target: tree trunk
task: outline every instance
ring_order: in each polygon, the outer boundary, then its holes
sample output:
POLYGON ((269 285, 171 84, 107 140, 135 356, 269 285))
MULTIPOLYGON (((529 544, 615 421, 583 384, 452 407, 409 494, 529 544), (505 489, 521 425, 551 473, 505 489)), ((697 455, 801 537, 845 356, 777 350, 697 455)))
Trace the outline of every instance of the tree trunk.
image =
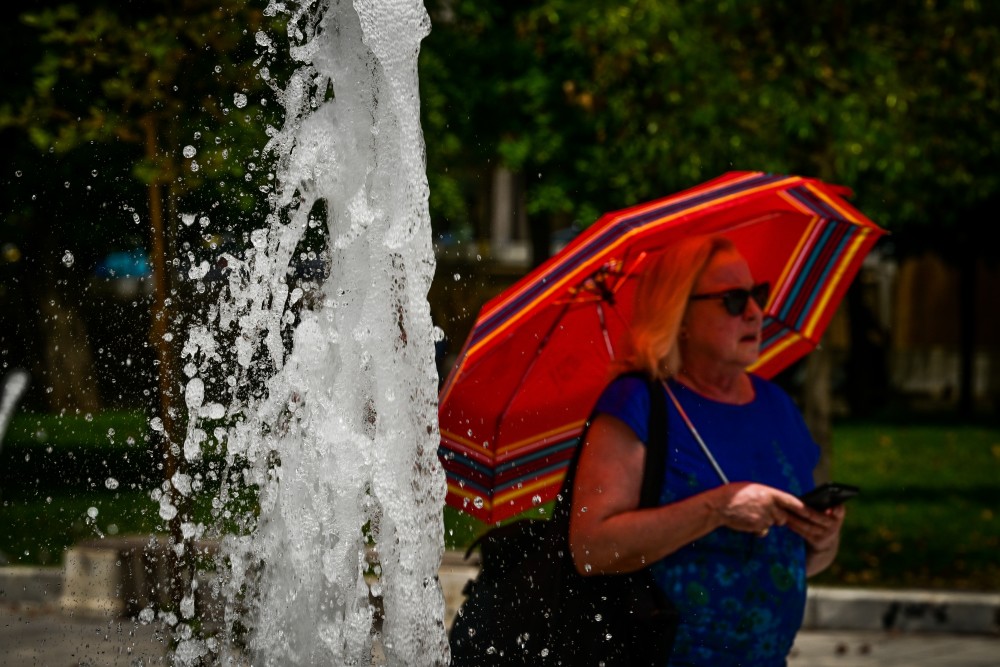
POLYGON ((846 393, 851 415, 857 417, 867 417, 886 404, 889 390, 888 353, 888 336, 865 297, 866 284, 858 277, 848 290, 844 304, 848 315, 849 343, 850 347, 846 367, 846 393))
POLYGON ((49 284, 40 294, 41 331, 44 339, 44 359, 47 378, 47 398, 50 411, 58 413, 64 410, 78 410, 92 413, 100 408, 100 401, 95 378, 92 355, 85 322, 77 309, 61 296, 57 288, 49 284))
POLYGON ((961 253, 965 260, 958 262, 959 356, 958 412, 961 417, 966 418, 971 417, 975 407, 974 384, 974 367, 976 348, 976 317, 977 273, 978 269, 977 254, 968 249, 969 243, 962 243, 969 251, 961 253))
POLYGON ((820 460, 814 474, 815 480, 817 484, 832 480, 832 440, 831 435, 832 391, 831 382, 832 360, 829 352, 820 346, 809 355, 806 360, 803 401, 804 405, 804 418, 811 433, 820 447, 820 460))
MULTIPOLYGON (((170 272, 167 261, 168 234, 163 212, 163 186, 155 180, 149 186, 149 211, 151 231, 151 259, 153 279, 153 302, 150 341, 157 355, 158 382, 160 405, 160 416, 163 426, 162 442, 165 480, 170 481, 185 469, 181 454, 182 435, 179 426, 183 421, 182 409, 177 399, 179 392, 177 368, 173 347, 169 338, 171 320, 168 298, 170 291, 170 272)), ((166 554, 170 583, 170 599, 174 611, 179 609, 187 583, 193 575, 191 559, 186 551, 176 552, 173 545, 184 545, 184 540, 181 525, 188 513, 188 499, 170 485, 168 492, 171 504, 177 509, 175 515, 169 520, 170 544, 166 554)), ((146 158, 154 162, 158 157, 157 124, 151 116, 144 119, 146 158)))
POLYGON ((38 330, 42 344, 40 359, 44 380, 38 383, 45 395, 47 406, 51 412, 74 411, 92 412, 101 408, 87 326, 78 306, 83 296, 80 265, 63 265, 65 248, 60 246, 57 234, 41 234, 41 238, 33 239, 29 253, 27 283, 32 300, 37 304, 38 330))

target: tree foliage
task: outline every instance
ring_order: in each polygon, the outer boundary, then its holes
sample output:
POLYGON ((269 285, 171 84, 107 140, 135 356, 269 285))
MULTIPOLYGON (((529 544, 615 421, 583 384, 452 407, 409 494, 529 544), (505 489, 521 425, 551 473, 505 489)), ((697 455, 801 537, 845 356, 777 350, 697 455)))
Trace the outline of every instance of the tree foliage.
POLYGON ((602 212, 673 192, 730 170, 762 170, 812 175, 852 187, 862 208, 885 227, 937 235, 942 219, 963 226, 963 213, 996 196, 997 113, 1000 100, 994 75, 1000 48, 997 7, 989 4, 918 2, 896 4, 826 1, 793 6, 780 2, 695 1, 574 2, 570 0, 488 3, 455 0, 437 4, 435 26, 423 49, 425 116, 432 167, 438 179, 451 180, 448 191, 463 189, 462 176, 447 176, 471 154, 523 173, 528 185, 528 212, 534 216, 564 216, 586 226, 602 212))

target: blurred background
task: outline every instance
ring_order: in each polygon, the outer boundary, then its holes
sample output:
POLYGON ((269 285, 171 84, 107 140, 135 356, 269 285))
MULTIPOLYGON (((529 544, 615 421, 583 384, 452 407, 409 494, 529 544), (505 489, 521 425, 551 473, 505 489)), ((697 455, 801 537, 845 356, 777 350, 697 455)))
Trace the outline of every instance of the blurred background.
MULTIPOLYGON (((429 295, 433 318, 445 334, 437 349, 440 376, 445 378, 482 303, 546 259, 602 214, 687 188, 731 170, 759 170, 812 176, 851 188, 855 205, 890 233, 872 253, 819 350, 778 379, 802 405, 826 455, 820 475, 860 485, 838 564, 823 576, 828 583, 1000 590, 1000 418, 1000 314, 1000 250, 994 240, 1000 185, 1000 4, 975 2, 832 0, 809 3, 645 0, 621 2, 427 0, 433 26, 420 51, 421 104, 437 274, 429 295)), ((0 414, 0 551, 7 563, 57 565, 68 544, 97 536, 168 531, 150 496, 177 463, 169 445, 183 423, 184 340, 189 327, 204 320, 227 283, 227 257, 241 254, 271 211, 273 156, 266 148, 270 129, 283 123, 283 82, 293 68, 285 35, 296 41, 296 23, 258 1, 38 2, 3 21, 0 133, 7 158, 0 177, 0 370, 5 394, 0 414)), ((325 226, 316 224, 296 250, 288 281, 309 291, 325 278, 325 226)), ((461 547, 481 528, 447 513, 450 546, 461 547)))

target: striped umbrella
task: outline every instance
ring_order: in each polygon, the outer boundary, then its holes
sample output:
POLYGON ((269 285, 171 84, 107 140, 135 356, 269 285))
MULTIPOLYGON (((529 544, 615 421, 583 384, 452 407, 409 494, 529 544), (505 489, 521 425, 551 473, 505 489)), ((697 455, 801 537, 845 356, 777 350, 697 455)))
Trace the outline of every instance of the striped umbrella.
POLYGON ((769 378, 814 349, 867 253, 884 232, 845 200, 849 190, 810 178, 754 172, 732 172, 679 194, 605 215, 551 259, 485 305, 440 393, 440 456, 448 478, 447 503, 489 523, 499 522, 555 498, 592 406, 609 379, 610 364, 624 348, 636 278, 657 251, 687 235, 718 233, 731 238, 748 262, 755 280, 771 282, 772 293, 765 311, 760 359, 749 370, 769 378))

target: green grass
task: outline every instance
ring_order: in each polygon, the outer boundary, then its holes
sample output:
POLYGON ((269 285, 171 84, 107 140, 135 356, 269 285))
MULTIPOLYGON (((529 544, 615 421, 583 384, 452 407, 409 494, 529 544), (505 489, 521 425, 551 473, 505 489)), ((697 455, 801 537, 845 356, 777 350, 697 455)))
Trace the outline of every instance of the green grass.
POLYGON ((13 416, 3 440, 3 448, 36 445, 57 447, 78 446, 101 447, 116 443, 131 444, 147 440, 149 429, 144 415, 138 412, 120 411, 105 411, 94 414, 84 413, 57 414, 21 412, 13 416))
MULTIPOLYGON (((833 567, 814 581, 820 584, 1000 591, 1000 427, 993 426, 952 426, 941 423, 924 425, 837 424, 834 428, 833 478, 860 486, 863 494, 849 505, 840 554, 833 567)), ((147 489, 124 485, 114 491, 104 488, 101 474, 91 476, 102 483, 76 487, 61 484, 58 477, 15 488, 0 486, 0 549, 13 564, 60 564, 65 547, 81 540, 112 534, 148 534, 166 530, 147 489), (87 511, 96 507, 98 516, 91 520, 87 511)), ((444 509, 446 547, 464 550, 487 526, 450 508, 444 509)), ((210 496, 203 494, 194 512, 197 520, 208 522, 210 496)), ((107 439, 107 425, 95 418, 93 431, 107 439)), ((36 447, 53 447, 52 439, 36 447)))
POLYGON ((145 492, 131 491, 115 493, 85 492, 60 492, 52 491, 41 497, 35 494, 21 495, 4 494, 0 507, 0 549, 11 564, 36 565, 60 565, 66 549, 73 544, 105 535, 132 534, 149 534, 162 531, 163 523, 157 514, 158 508, 145 492), (87 513, 95 508, 98 512, 93 518, 87 513))
POLYGON ((833 478, 860 486, 863 494, 849 504, 839 557, 830 570, 815 581, 828 584, 1000 591, 1000 436, 1000 429, 972 426, 921 425, 884 427, 846 424, 834 428, 833 478))

